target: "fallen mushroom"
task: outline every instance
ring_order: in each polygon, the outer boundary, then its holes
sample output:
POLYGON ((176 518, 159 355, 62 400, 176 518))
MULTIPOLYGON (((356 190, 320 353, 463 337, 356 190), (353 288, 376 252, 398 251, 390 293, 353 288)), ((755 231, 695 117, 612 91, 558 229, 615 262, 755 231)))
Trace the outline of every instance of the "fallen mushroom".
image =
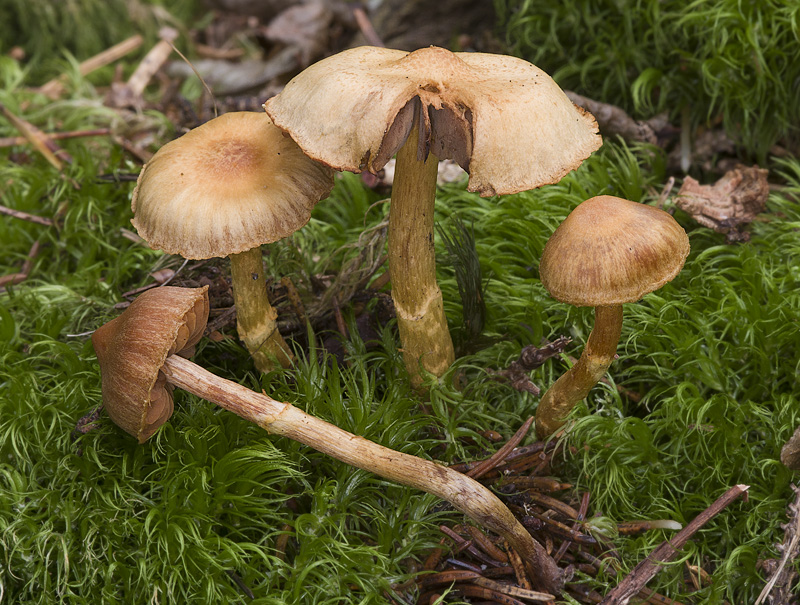
POLYGON ((684 230, 668 213, 646 205, 611 196, 598 196, 584 201, 574 209, 555 231, 545 246, 539 267, 542 284, 556 300, 574 305, 595 307, 595 324, 580 359, 548 389, 540 401, 536 414, 536 433, 540 439, 549 436, 562 426, 567 415, 603 376, 614 359, 621 331, 624 303, 634 302, 672 280, 680 271, 689 253, 689 240, 684 230))
POLYGON ((264 371, 273 370, 275 358, 284 367, 291 363, 291 352, 277 329, 277 313, 267 297, 261 245, 285 238, 307 223, 314 205, 329 194, 334 182, 331 170, 305 156, 297 145, 262 113, 232 112, 215 118, 162 147, 142 169, 132 199, 133 225, 150 246, 191 259, 230 256, 239 337, 253 356, 257 369, 264 371))
POLYGON ((593 116, 571 103, 554 81, 540 69, 516 57, 477 53, 454 53, 436 46, 411 52, 373 47, 358 47, 333 55, 307 68, 287 84, 283 91, 263 105, 275 124, 290 134, 307 155, 338 170, 377 173, 396 152, 397 158, 390 213, 388 255, 394 300, 405 364, 414 384, 422 383, 422 369, 440 377, 454 360, 454 351, 444 312, 442 296, 436 280, 433 239, 434 207, 438 159, 452 159, 470 173, 468 188, 485 196, 513 193, 557 182, 602 145, 593 116))
POLYGON ((560 590, 565 576, 544 549, 527 531, 510 511, 489 489, 463 474, 433 462, 395 451, 350 433, 304 412, 289 403, 280 402, 213 374, 187 360, 202 335, 209 311, 207 287, 192 289, 166 286, 143 292, 121 315, 95 330, 92 340, 101 369, 103 402, 113 421, 142 443, 167 421, 173 411, 172 388, 178 387, 229 410, 274 434, 286 436, 353 466, 375 473, 392 481, 423 490, 444 499, 477 522, 502 535, 523 555, 542 588, 551 592, 560 590))

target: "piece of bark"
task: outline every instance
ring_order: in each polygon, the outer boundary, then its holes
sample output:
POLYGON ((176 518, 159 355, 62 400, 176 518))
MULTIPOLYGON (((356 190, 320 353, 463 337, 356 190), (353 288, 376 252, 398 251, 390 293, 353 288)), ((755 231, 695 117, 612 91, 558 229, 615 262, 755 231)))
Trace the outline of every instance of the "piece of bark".
POLYGON ((782 448, 780 456, 781 462, 790 469, 795 470, 800 470, 800 426, 798 426, 793 435, 782 448))
POLYGON ((538 348, 531 345, 524 346, 521 352, 519 358, 510 364, 508 368, 498 371, 488 370, 496 379, 508 381, 513 388, 521 392, 528 392, 535 396, 540 395, 540 388, 531 381, 529 373, 542 365, 549 359, 560 354, 570 342, 570 338, 563 336, 538 348))
POLYGON ((702 185, 690 176, 686 176, 675 200, 676 206, 692 216, 698 223, 715 231, 726 234, 728 242, 749 241, 749 233, 744 230, 745 226, 754 220, 759 213, 764 211, 769 192, 767 177, 768 171, 754 166, 750 167, 739 165, 727 173, 713 185, 702 185))
POLYGON ((610 104, 597 101, 567 90, 565 92, 568 98, 575 104, 590 112, 596 119, 601 134, 606 137, 620 136, 627 141, 635 141, 649 143, 654 145, 658 143, 657 130, 661 123, 661 118, 657 117, 652 121, 645 121, 635 120, 619 107, 610 104))

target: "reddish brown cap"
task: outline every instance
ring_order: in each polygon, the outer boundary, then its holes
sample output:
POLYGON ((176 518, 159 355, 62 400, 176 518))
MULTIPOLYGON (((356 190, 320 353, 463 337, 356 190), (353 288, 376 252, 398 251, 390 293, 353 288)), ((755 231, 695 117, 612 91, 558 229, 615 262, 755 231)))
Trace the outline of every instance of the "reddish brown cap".
POLYGON ((162 147, 142 169, 132 199, 133 225, 151 247, 192 259, 228 256, 285 238, 306 224, 316 203, 328 195, 333 187, 333 171, 312 160, 262 112, 231 112, 211 120, 162 147))
POLYGON ((481 53, 454 53, 436 46, 411 52, 366 46, 347 50, 313 64, 290 81, 281 93, 267 101, 265 109, 277 126, 288 132, 306 154, 338 170, 377 172, 405 142, 416 116, 420 116, 420 156, 432 151, 438 158, 452 158, 470 173, 469 189, 485 196, 518 192, 558 181, 602 145, 593 116, 573 104, 547 74, 532 64, 514 57, 481 53))
POLYGON ((92 341, 101 369, 103 403, 112 420, 142 443, 169 419, 173 411, 172 389, 160 370, 169 355, 178 354, 189 358, 194 351, 194 345, 200 340, 206 325, 209 309, 207 286, 195 289, 164 286, 145 291, 119 316, 97 329, 92 336, 92 341))
POLYGON ((650 206, 611 196, 598 196, 585 201, 575 208, 555 231, 546 244, 540 263, 540 276, 542 283, 555 299, 577 306, 606 306, 634 302, 670 281, 679 273, 689 253, 689 240, 684 230, 668 213, 650 206))

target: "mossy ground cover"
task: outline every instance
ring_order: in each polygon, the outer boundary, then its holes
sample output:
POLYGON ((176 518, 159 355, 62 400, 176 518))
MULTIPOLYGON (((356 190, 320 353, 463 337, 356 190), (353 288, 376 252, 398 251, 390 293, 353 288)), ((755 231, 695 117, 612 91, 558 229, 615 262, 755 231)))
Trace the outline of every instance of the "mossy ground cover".
POLYGON ((729 0, 662 0, 572 0, 544 5, 532 0, 498 0, 494 2, 504 26, 504 33, 513 51, 550 72, 562 87, 623 107, 643 119, 663 111, 693 127, 723 125, 739 146, 739 152, 763 161, 774 142, 789 139, 797 146, 800 105, 797 88, 800 75, 800 7, 794 3, 729 0))
MULTIPOLYGON (((102 416, 96 429, 73 440, 75 422, 100 404, 100 371, 86 333, 116 315, 124 292, 149 283, 152 270, 182 263, 128 239, 131 183, 101 177, 138 172, 139 165, 109 138, 63 142, 75 161, 60 173, 24 146, 3 150, 0 174, 1 203, 17 210, 60 219, 55 228, 6 217, 0 218, 0 275, 18 272, 34 240, 42 243, 28 279, 0 294, 0 603, 382 603, 439 541, 438 523, 463 519, 433 498, 352 469, 289 440, 272 437, 235 416, 186 394, 177 393, 175 416, 152 440, 141 446, 102 416)), ((609 370, 610 384, 600 384, 574 413, 575 423, 557 470, 561 479, 592 493, 592 510, 614 521, 667 518, 686 523, 734 483, 751 485, 749 502, 736 502, 708 524, 649 586, 684 603, 752 603, 764 583, 756 562, 775 555, 793 478, 778 460, 779 449, 800 422, 800 205, 800 162, 792 159, 770 165, 776 188, 748 244, 732 245, 677 210, 675 217, 688 231, 693 249, 683 271, 671 284, 627 307, 618 359, 609 370), (713 583, 693 592, 682 580, 686 562, 710 572, 713 583)), ((566 353, 577 357, 592 325, 592 312, 553 302, 538 281, 538 260, 548 236, 575 205, 592 195, 611 194, 652 204, 666 178, 661 152, 608 140, 601 150, 557 185, 503 198, 480 199, 458 182, 439 189, 436 218, 445 230, 460 221, 472 230, 485 282, 486 324, 478 341, 464 328, 456 274, 439 237, 439 277, 460 357, 452 371, 423 399, 409 388, 393 325, 383 326, 372 344, 359 339, 351 306, 343 309, 352 336, 340 361, 324 354, 325 332, 299 334, 296 368, 259 376, 237 340, 203 341, 195 360, 208 369, 296 405, 341 427, 392 448, 450 463, 479 457, 496 448, 481 435, 488 428, 509 437, 536 408, 537 398, 494 379, 487 370, 507 367, 525 345, 567 334, 574 339, 566 353)), ((335 272, 353 256, 359 233, 384 221, 389 207, 354 175, 342 175, 330 199, 319 203, 309 224, 290 241, 276 245, 264 259, 274 280, 287 275, 302 286, 314 274, 335 272)), ((23 89, 30 77, 13 59, 1 58, 0 102, 46 131, 113 125, 117 119, 85 84, 57 104, 23 89)), ((669 534, 659 531, 618 541, 624 565, 631 568, 669 534)), ((565 357, 532 372, 532 380, 545 388, 568 366, 565 357)), ((604 593, 615 578, 584 578, 604 593)), ((188 284, 198 275, 188 268, 177 277, 188 284)), ((0 137, 18 134, 0 120, 0 137)))

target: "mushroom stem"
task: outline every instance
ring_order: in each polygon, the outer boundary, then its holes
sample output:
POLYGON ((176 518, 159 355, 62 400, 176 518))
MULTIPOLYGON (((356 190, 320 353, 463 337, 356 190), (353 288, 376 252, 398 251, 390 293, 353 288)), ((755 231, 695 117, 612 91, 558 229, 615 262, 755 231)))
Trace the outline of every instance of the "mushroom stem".
POLYGON ((230 255, 234 299, 237 315, 237 328, 239 336, 251 354, 258 370, 266 372, 276 368, 276 360, 282 367, 290 367, 293 358, 289 348, 277 328, 277 312, 270 304, 267 293, 261 248, 256 247, 244 252, 230 255))
POLYGON ((435 254, 433 241, 435 196, 438 160, 431 152, 425 160, 418 159, 419 124, 416 120, 408 138, 397 154, 389 222, 388 259, 393 296, 405 365, 415 387, 422 383, 421 368, 439 377, 448 369, 456 358, 444 311, 442 294, 436 279, 435 254))
POLYGON ((164 363, 162 370, 168 382, 197 396, 217 404, 256 424, 270 433, 288 437, 353 466, 369 471, 395 482, 422 490, 446 500, 469 517, 506 538, 527 561, 532 573, 547 591, 558 592, 563 584, 563 573, 541 545, 530 534, 499 499, 486 487, 463 474, 433 462, 392 450, 346 431, 304 412, 288 403, 280 402, 210 373, 201 367, 177 355, 171 355, 164 363))
POLYGON ((535 422, 537 438, 543 439, 549 436, 564 425, 565 418, 577 403, 586 397, 591 389, 604 375, 614 359, 621 332, 623 312, 622 305, 595 306, 595 324, 580 359, 549 388, 542 398, 537 409, 535 422))

